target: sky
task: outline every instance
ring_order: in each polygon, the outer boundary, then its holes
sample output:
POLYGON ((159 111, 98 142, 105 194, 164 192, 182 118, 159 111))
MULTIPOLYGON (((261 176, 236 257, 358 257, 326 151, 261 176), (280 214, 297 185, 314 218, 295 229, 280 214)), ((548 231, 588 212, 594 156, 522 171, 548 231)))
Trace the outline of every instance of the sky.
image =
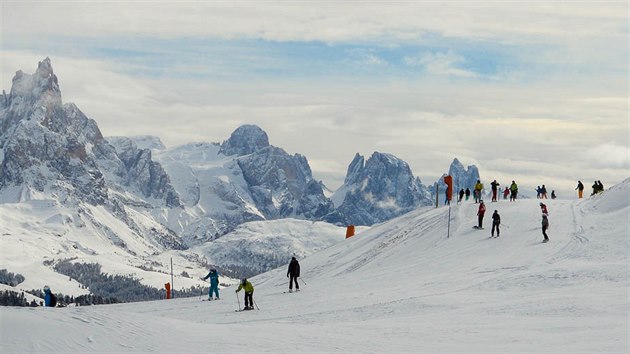
POLYGON ((441 1, 122 1, 1 1, 1 88, 9 92, 15 71, 34 72, 38 61, 50 56, 65 102, 72 102, 97 123, 105 136, 157 135, 168 147, 199 141, 222 142, 241 124, 256 124, 268 133, 271 144, 307 157, 315 177, 334 190, 342 184, 348 165, 357 152, 368 157, 375 151, 390 153, 408 162, 415 176, 430 185, 442 175, 456 156, 464 165, 477 165, 486 184, 495 179, 504 185, 515 179, 525 192, 543 184, 570 198, 579 179, 589 187, 593 180, 601 180, 606 187, 630 177, 628 94, 628 5, 626 1, 441 1))

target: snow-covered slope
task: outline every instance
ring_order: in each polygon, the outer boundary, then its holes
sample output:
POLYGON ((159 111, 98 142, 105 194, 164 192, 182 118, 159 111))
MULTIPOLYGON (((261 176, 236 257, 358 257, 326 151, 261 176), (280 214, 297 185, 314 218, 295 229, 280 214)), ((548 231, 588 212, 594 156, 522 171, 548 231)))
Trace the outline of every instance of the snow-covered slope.
MULTIPOLYGON (((314 222, 292 219, 277 220, 262 222, 252 222, 240 225, 236 230, 213 242, 194 247, 191 251, 201 254, 211 263, 227 269, 243 269, 248 270, 243 274, 259 274, 288 263, 293 255, 300 259, 309 256, 315 252, 339 243, 345 239, 346 228, 322 222, 314 222)), ((368 227, 361 227, 356 230, 357 233, 363 232, 368 227)))
POLYGON ((451 207, 451 234, 447 239, 448 208, 443 207, 426 212, 416 211, 380 225, 302 260, 302 292, 284 295, 287 284, 285 267, 251 278, 255 288, 254 299, 261 311, 234 313, 238 305, 232 288, 221 289, 222 301, 203 302, 193 298, 168 301, 60 309, 2 308, 2 352, 207 352, 209 347, 222 352, 345 352, 506 353, 511 352, 628 353, 628 230, 630 179, 597 196, 584 200, 549 200, 550 226, 550 243, 541 244, 539 201, 529 200, 489 202, 489 211, 499 210, 503 221, 501 238, 491 240, 489 229, 478 231, 471 228, 476 222, 476 206, 470 202, 451 207))

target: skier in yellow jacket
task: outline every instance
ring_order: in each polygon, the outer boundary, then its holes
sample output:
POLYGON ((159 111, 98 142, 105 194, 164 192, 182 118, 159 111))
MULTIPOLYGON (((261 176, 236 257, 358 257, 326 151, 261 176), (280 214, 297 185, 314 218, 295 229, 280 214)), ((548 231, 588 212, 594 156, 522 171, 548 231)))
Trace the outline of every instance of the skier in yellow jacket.
POLYGON ((244 310, 253 310, 254 308, 253 297, 254 288, 252 284, 245 278, 243 278, 239 286, 236 291, 237 294, 240 290, 244 289, 245 293, 244 298, 245 306, 244 310))

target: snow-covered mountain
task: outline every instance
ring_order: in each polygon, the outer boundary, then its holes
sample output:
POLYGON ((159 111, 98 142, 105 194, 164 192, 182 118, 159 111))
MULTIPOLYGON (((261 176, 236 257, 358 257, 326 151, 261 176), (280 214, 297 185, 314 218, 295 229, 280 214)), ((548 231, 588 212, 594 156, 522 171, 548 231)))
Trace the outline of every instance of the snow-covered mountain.
POLYGON ((301 260, 301 292, 285 295, 288 283, 285 266, 250 279, 255 288, 254 299, 259 310, 235 313, 240 303, 234 297, 234 287, 220 289, 222 301, 204 302, 194 298, 89 307, 45 308, 0 308, 2 348, 4 352, 207 352, 209 341, 222 352, 286 352, 288 348, 296 352, 531 353, 623 353, 629 352, 628 333, 628 241, 630 206, 630 183, 629 179, 598 195, 582 200, 548 200, 551 242, 541 244, 540 209, 536 200, 500 201, 492 205, 502 215, 501 237, 489 238, 491 230, 479 231, 471 228, 476 222, 476 206, 470 201, 451 206, 450 238, 447 238, 449 208, 415 210, 301 260))
POLYGON ((421 182, 419 178, 413 176, 411 170, 406 162, 390 154, 375 152, 366 162, 363 156, 357 153, 349 166, 344 183, 331 197, 346 222, 350 224, 361 225, 371 225, 391 219, 422 206, 427 206, 431 204, 430 192, 421 182))

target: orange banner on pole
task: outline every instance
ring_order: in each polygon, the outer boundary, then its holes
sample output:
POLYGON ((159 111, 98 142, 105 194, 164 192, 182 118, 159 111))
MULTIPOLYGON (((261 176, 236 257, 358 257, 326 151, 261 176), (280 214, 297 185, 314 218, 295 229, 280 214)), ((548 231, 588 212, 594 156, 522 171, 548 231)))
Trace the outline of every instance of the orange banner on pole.
POLYGON ((444 182, 447 186, 447 192, 446 190, 447 200, 450 201, 452 200, 453 186, 453 181, 452 176, 448 175, 444 177, 444 182))

